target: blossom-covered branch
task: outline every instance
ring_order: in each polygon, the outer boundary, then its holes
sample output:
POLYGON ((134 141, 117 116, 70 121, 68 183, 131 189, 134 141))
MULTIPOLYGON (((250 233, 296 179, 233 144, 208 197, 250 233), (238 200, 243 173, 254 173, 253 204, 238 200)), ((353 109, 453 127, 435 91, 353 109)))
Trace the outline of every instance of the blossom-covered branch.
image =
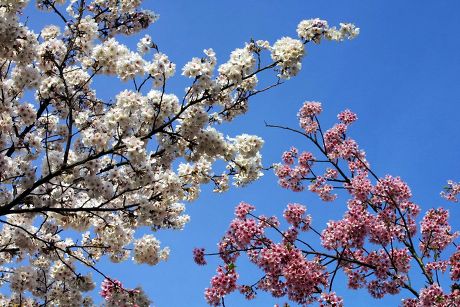
POLYGON ((168 92, 168 80, 176 73, 176 66, 146 34, 138 39, 137 50, 132 50, 117 39, 118 35, 136 35, 158 19, 158 15, 140 8, 141 1, 37 0, 37 9, 54 14, 62 24, 47 26, 36 33, 18 19, 28 2, 4 0, 0 4, 0 215, 1 230, 0 245, 1 285, 10 288, 10 295, 0 295, 0 305, 29 305, 90 306, 93 300, 86 293, 95 287, 91 274, 78 273, 83 265, 104 277, 103 294, 108 304, 119 306, 120 294, 131 297, 123 303, 128 306, 145 305, 149 303, 140 290, 126 290, 120 283, 101 272, 96 265, 104 255, 114 262, 121 262, 132 256, 135 262, 153 265, 168 258, 169 248, 160 248, 160 242, 151 233, 136 238, 136 230, 141 227, 153 229, 182 229, 189 220, 183 203, 199 197, 201 184, 213 183, 217 192, 227 191, 231 182, 237 186, 244 186, 262 176, 261 154, 262 138, 245 134, 227 138, 217 129, 221 123, 231 121, 247 111, 249 98, 277 86, 299 73, 307 42, 318 42, 323 38, 338 41, 356 36, 359 30, 350 24, 342 24, 340 29, 330 28, 325 21, 313 20, 300 22, 298 30, 300 39, 284 37, 272 44, 264 40, 251 41, 231 53, 228 61, 218 66, 216 55, 212 49, 206 49, 202 57, 193 58, 182 69, 182 75, 192 80, 181 98, 168 92), (133 86, 114 94, 112 99, 102 99, 97 95, 95 81, 106 80, 109 76, 133 86), (273 82, 259 86, 258 75, 271 70, 273 82), (225 161, 226 169, 218 170, 214 165, 217 160, 225 161))
MULTIPOLYGON (((286 296, 290 300, 303 305, 319 302, 321 306, 343 306, 343 300, 332 290, 337 273, 340 269, 348 279, 348 287, 352 289, 366 288, 374 298, 381 298, 388 294, 396 294, 405 289, 410 297, 403 300, 403 306, 455 306, 460 304, 460 290, 457 283, 460 278, 460 251, 454 241, 460 232, 454 232, 448 222, 448 210, 441 208, 428 210, 420 221, 420 233, 417 234, 417 219, 421 208, 411 201, 412 195, 410 188, 401 178, 388 175, 380 177, 372 170, 364 152, 355 140, 349 137, 347 132, 351 124, 357 120, 356 114, 347 109, 338 115, 339 122, 326 131, 322 129, 318 118, 323 106, 317 102, 306 102, 298 113, 301 130, 275 125, 266 125, 298 133, 313 145, 313 150, 301 152, 294 147, 282 154, 282 162, 274 166, 281 187, 299 192, 307 188, 325 202, 336 201, 340 190, 348 191, 347 209, 342 219, 328 222, 325 230, 319 231, 313 227, 312 217, 306 214, 306 207, 299 204, 289 204, 283 214, 287 230, 282 230, 283 223, 276 217, 257 216, 252 213, 256 207, 243 202, 236 207, 235 216, 227 232, 220 242, 217 254, 224 263, 218 270, 205 294, 209 305, 219 305, 223 297, 231 292, 238 290, 249 299, 254 298, 257 290, 269 292, 276 297, 286 296), (262 277, 252 285, 239 285, 237 281, 236 262, 242 253, 263 272, 262 277), (439 274, 450 270, 451 285, 442 289, 439 274), (321 245, 302 239, 301 234, 309 231, 318 235, 321 245), (423 277, 425 285, 419 290, 410 277, 417 272, 423 277), (280 242, 270 236, 269 228, 280 236, 280 242), (322 157, 316 158, 314 153, 318 153, 322 157)), ((205 264, 206 253, 204 249, 196 249, 193 254, 197 264, 205 264)), ((456 183, 450 181, 446 198, 452 200, 456 191, 456 183)))

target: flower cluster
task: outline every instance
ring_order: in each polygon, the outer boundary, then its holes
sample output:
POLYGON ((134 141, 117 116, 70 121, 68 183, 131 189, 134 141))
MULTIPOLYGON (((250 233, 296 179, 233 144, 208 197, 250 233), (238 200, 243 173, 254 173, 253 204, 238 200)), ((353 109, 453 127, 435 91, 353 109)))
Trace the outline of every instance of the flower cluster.
MULTIPOLYGON (((1 305, 34 305, 91 306, 88 292, 94 288, 92 277, 78 272, 83 265, 105 276, 96 266, 103 257, 116 263, 130 259, 151 265, 167 259, 169 252, 153 234, 139 235, 139 228, 155 231, 162 229, 181 230, 190 219, 185 213, 185 203, 199 198, 203 184, 214 184, 216 193, 226 191, 232 185, 245 186, 262 176, 262 138, 246 134, 227 138, 219 129, 223 121, 230 121, 247 112, 251 97, 281 83, 276 75, 293 76, 298 72, 304 51, 303 42, 285 37, 272 46, 265 40, 251 41, 234 50, 227 61, 219 65, 214 50, 206 49, 202 58, 194 57, 182 69, 182 75, 191 79, 190 84, 180 96, 170 93, 169 81, 176 74, 176 64, 163 53, 148 34, 140 33, 159 18, 155 13, 141 9, 139 0, 35 1, 40 14, 53 14, 63 23, 44 27, 36 33, 20 20, 28 0, 15 1, 7 0, 0 3, 0 153, 0 261, 6 272, 0 276, 2 290, 1 305), (106 88, 109 99, 102 99, 94 87, 99 82, 118 82, 129 88, 115 92, 116 86, 106 88), (273 78, 261 78, 268 83, 259 89, 259 74, 270 71, 273 78), (136 44, 118 36, 140 34, 136 44)), ((147 301, 140 298, 128 303, 127 297, 139 292, 122 291, 117 283, 105 282, 107 305, 148 305, 147 301)), ((241 235, 240 227, 246 227, 254 233, 260 233, 260 226, 235 223, 235 234, 241 235)))
POLYGON ((452 293, 448 294, 444 293, 443 289, 437 284, 433 284, 421 290, 420 295, 418 299, 407 299, 403 300, 402 305, 405 307, 423 307, 428 306, 441 307, 456 306, 460 304, 460 290, 456 289, 452 293))
POLYGON ((272 59, 279 64, 281 71, 279 77, 288 79, 293 76, 297 75, 301 68, 301 62, 305 52, 303 43, 299 40, 288 37, 284 37, 277 41, 276 41, 272 47, 272 59))
POLYGON ((298 25, 297 29, 298 37, 307 42, 312 41, 319 44, 322 38, 339 41, 346 39, 352 39, 356 37, 359 33, 360 29, 349 23, 341 23, 339 29, 333 27, 329 27, 327 20, 322 20, 318 18, 314 18, 316 19, 304 20, 298 25))
POLYGON ((283 153, 282 157, 284 164, 279 164, 275 165, 275 173, 279 179, 279 185, 290 190, 298 192, 304 189, 302 182, 309 174, 315 160, 314 156, 309 152, 302 152, 299 156, 298 149, 293 146, 290 150, 283 153), (294 166, 295 160, 297 158, 298 164, 294 166))
POLYGON ((203 248, 195 248, 193 251, 193 258, 196 264, 201 265, 206 265, 207 263, 205 259, 205 252, 204 254, 205 249, 203 248))
MULTIPOLYGON (((285 220, 292 226, 285 234, 285 242, 278 244, 269 239, 265 230, 269 228, 274 228, 278 230, 279 223, 275 217, 269 218, 262 216, 256 216, 251 213, 255 208, 251 205, 243 202, 238 205, 235 210, 235 218, 230 225, 228 232, 219 243, 219 253, 227 268, 226 272, 221 265, 217 268, 217 275, 211 279, 211 288, 206 289, 205 294, 208 303, 214 306, 219 305, 222 298, 231 292, 238 290, 248 299, 254 299, 257 289, 268 292, 277 297, 285 295, 291 300, 301 304, 305 304, 321 300, 318 289, 327 285, 328 275, 316 257, 311 260, 306 259, 302 251, 294 247, 295 237, 290 234, 308 230, 311 220, 310 216, 305 215, 306 208, 299 204, 289 204, 284 212, 285 220), (235 270, 235 263, 243 251, 248 253, 248 258, 264 272, 264 276, 255 284, 251 286, 237 284, 238 275, 235 270)), ((195 249, 193 253, 195 262, 200 265, 206 264, 204 257, 204 249, 195 249)))
POLYGON ((428 254, 432 252, 439 255, 442 251, 452 243, 455 238, 459 236, 459 232, 452 233, 451 228, 448 222, 449 214, 447 210, 442 208, 436 209, 431 209, 427 211, 421 223, 421 229, 422 239, 420 243, 420 248, 424 254, 428 254))
POLYGON ((322 107, 321 103, 317 102, 310 102, 306 101, 303 105, 299 111, 298 115, 299 119, 300 125, 305 131, 307 133, 314 133, 318 128, 318 123, 316 120, 316 116, 320 114, 322 111, 322 107))
POLYGON ((457 247, 456 251, 453 253, 449 260, 449 264, 451 265, 450 275, 452 280, 460 280, 460 247, 457 247))
POLYGON ((212 278, 211 283, 211 287, 206 289, 205 293, 205 297, 209 305, 214 306, 219 306, 223 297, 231 292, 236 290, 237 288, 236 282, 238 278, 238 275, 232 265, 229 265, 225 268, 219 266, 217 269, 217 274, 212 278))
POLYGON ((335 292, 331 292, 329 293, 322 293, 321 298, 322 299, 320 302, 320 307, 344 307, 343 300, 341 297, 337 296, 335 292))
POLYGON ((448 180, 447 184, 449 184, 445 187, 445 191, 443 191, 441 192, 441 196, 447 200, 455 202, 459 202, 458 201, 457 195, 460 194, 460 183, 452 181, 453 180, 448 180))
POLYGON ((241 202, 235 209, 235 216, 241 219, 244 219, 251 211, 255 210, 255 207, 247 203, 243 202, 241 202))
POLYGON ((283 216, 289 224, 290 224, 295 228, 300 228, 304 231, 308 230, 311 220, 311 215, 305 216, 306 208, 305 206, 298 204, 288 204, 287 209, 283 212, 283 216))
POLYGON ((154 236, 150 235, 145 235, 140 239, 139 239, 134 242, 134 260, 138 263, 146 263, 150 265, 155 265, 161 260, 167 260, 169 253, 169 248, 165 248, 160 250, 160 242, 154 236))
MULTIPOLYGON (((240 285, 240 292, 250 299, 254 298, 257 289, 268 292, 275 297, 286 296, 289 300, 304 305, 316 302, 321 306, 344 306, 343 299, 331 292, 335 277, 340 269, 346 277, 350 289, 365 288, 373 298, 397 294, 404 290, 416 297, 403 300, 403 306, 410 307, 433 306, 456 306, 460 304, 460 291, 456 283, 451 284, 451 293, 444 292, 439 285, 438 275, 449 271, 452 282, 460 280, 460 248, 446 258, 446 251, 452 248, 459 233, 453 231, 448 221, 449 213, 445 208, 429 209, 420 222, 420 232, 417 231, 417 219, 421 209, 413 202, 411 189, 401 178, 388 175, 380 177, 371 169, 365 155, 356 142, 347 135, 349 125, 357 120, 356 114, 347 109, 336 116, 339 121, 326 131, 322 130, 317 116, 323 111, 319 102, 305 102, 298 114, 301 130, 295 130, 313 144, 321 159, 315 158, 311 152, 301 152, 295 146, 282 154, 282 163, 275 165, 275 173, 279 179, 279 185, 297 192, 304 189, 305 183, 309 183, 309 191, 319 195, 322 201, 334 201, 340 194, 333 191, 341 189, 340 195, 348 196, 347 207, 341 219, 329 221, 322 231, 316 230, 304 206, 297 204, 289 204, 282 214, 290 228, 283 231, 276 217, 257 216, 252 213, 254 207, 246 203, 240 203, 235 210, 236 219, 231 222, 229 230, 219 243, 219 256, 224 263, 233 265, 243 253, 262 271, 262 277, 251 286, 240 285), (410 279, 417 270, 427 284, 422 288, 417 290, 410 279), (320 247, 301 237, 301 231, 308 231, 319 236, 320 247), (278 242, 268 234, 279 234, 278 242)), ((458 185, 450 180, 448 190, 442 194, 446 199, 454 200, 458 185)), ((310 38, 325 31, 327 24, 317 21, 312 27, 310 38)), ((199 257, 199 264, 204 264, 204 250, 200 250, 199 257)))
POLYGON ((111 307, 130 307, 149 306, 150 302, 141 289, 136 288, 131 290, 125 289, 120 281, 116 280, 111 280, 106 278, 101 284, 101 288, 100 295, 104 298, 106 302, 106 306, 111 307))

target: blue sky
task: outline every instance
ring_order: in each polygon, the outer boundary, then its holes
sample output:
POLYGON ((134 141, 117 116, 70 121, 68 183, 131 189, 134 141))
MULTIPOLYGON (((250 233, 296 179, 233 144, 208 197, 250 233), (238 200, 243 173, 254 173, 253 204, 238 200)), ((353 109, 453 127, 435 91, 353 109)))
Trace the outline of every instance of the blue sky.
MULTIPOLYGON (((330 125, 339 111, 349 108, 358 113, 359 120, 351 130, 351 134, 366 151, 374 171, 380 175, 390 174, 401 176, 412 188, 414 199, 424 209, 445 205, 450 211, 452 224, 459 230, 460 205, 444 202, 438 195, 447 179, 460 180, 460 164, 459 160, 460 140, 458 115, 460 111, 460 89, 458 75, 460 71, 459 1, 314 1, 304 0, 274 1, 237 0, 229 1, 195 0, 145 1, 144 6, 160 14, 160 20, 146 31, 160 48, 180 68, 194 56, 200 57, 204 48, 214 48, 220 64, 225 62, 233 49, 240 47, 251 38, 268 40, 272 43, 282 36, 296 36, 295 29, 300 20, 318 17, 327 20, 331 26, 343 21, 355 23, 362 31, 357 39, 340 43, 325 42, 320 45, 308 46, 302 70, 298 76, 277 88, 253 98, 248 113, 222 129, 230 136, 243 133, 256 134, 266 139, 263 152, 265 165, 280 161, 280 154, 292 145, 307 149, 310 145, 296 135, 264 127, 264 121, 297 127, 296 114, 304 100, 315 100, 323 103, 322 125, 330 125)), ((243 189, 233 189, 225 194, 214 194, 204 187, 201 199, 187 206, 191 221, 182 232, 162 231, 156 234, 163 244, 172 247, 170 261, 154 267, 133 265, 130 261, 120 264, 102 263, 102 269, 110 275, 121 280, 128 286, 142 285, 157 306, 206 306, 203 293, 215 271, 217 259, 210 259, 208 267, 199 267, 194 264, 191 255, 192 249, 197 246, 212 251, 233 217, 234 206, 242 200, 252 203, 260 214, 280 214, 288 202, 297 202, 307 205, 315 226, 320 229, 329 219, 340 218, 344 211, 346 198, 342 197, 335 202, 324 204, 314 195, 290 192, 277 186, 276 179, 270 171, 261 180, 243 189)), ((338 293, 344 296, 346 306, 384 306, 397 305, 402 296, 388 297, 375 302, 365 291, 352 292, 338 284, 338 293)), ((226 298, 227 306, 270 306, 285 300, 276 300, 267 295, 262 295, 254 301, 247 302, 238 294, 226 298)), ((167 91, 181 95, 188 81, 178 73, 167 91)), ((243 277, 257 279, 256 270, 243 264, 239 268, 243 277)), ((27 10, 32 26, 51 22, 27 10)), ((102 95, 111 96, 111 87, 101 86, 97 90, 102 95)))

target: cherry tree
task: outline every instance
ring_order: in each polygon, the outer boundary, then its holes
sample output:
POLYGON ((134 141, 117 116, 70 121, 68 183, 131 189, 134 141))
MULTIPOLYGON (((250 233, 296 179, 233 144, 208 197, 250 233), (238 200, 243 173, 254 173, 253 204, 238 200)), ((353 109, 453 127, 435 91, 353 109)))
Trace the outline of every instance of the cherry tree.
POLYGON ((42 15, 53 14, 61 23, 33 30, 20 18, 28 0, 0 0, 0 224, 0 284, 6 291, 0 297, 1 306, 91 306, 94 286, 92 274, 104 276, 101 293, 108 306, 149 306, 149 300, 141 288, 125 289, 121 282, 105 274, 96 266, 103 257, 117 263, 132 258, 135 263, 154 265, 168 258, 169 249, 161 246, 153 232, 162 229, 182 229, 190 219, 184 212, 186 203, 199 198, 201 185, 211 183, 217 192, 225 192, 230 185, 243 186, 260 177, 262 168, 260 150, 264 140, 256 136, 244 134, 227 138, 218 130, 220 123, 229 122, 247 111, 249 98, 279 85, 299 72, 307 43, 319 43, 321 39, 340 41, 355 37, 360 30, 350 23, 330 28, 326 21, 317 19, 301 21, 297 30, 299 39, 284 37, 271 44, 263 40, 252 40, 231 53, 228 61, 218 65, 215 51, 206 48, 203 55, 191 59, 182 69, 182 75, 190 80, 190 84, 180 96, 168 92, 168 80, 176 73, 176 65, 163 53, 148 34, 136 37, 158 19, 158 14, 140 9, 141 1, 125 0, 36 0, 36 7, 42 15), (108 100, 98 98, 95 80, 103 77, 105 82, 124 81, 127 88, 108 100), (136 51, 119 41, 118 36, 134 36, 138 42, 136 51), (258 75, 264 72, 272 72, 272 83, 258 85, 258 75), (141 236, 135 231, 146 226, 152 231, 141 236), (220 160, 227 166, 220 170, 213 165, 220 160))
MULTIPOLYGON (((305 102, 298 113, 300 129, 276 125, 266 125, 299 134, 311 147, 307 150, 300 150, 294 147, 283 153, 281 163, 273 165, 281 187, 297 192, 308 190, 316 195, 324 202, 335 202, 340 195, 346 198, 346 210, 342 219, 329 221, 324 229, 317 228, 314 218, 307 213, 307 207, 297 203, 288 204, 281 217, 256 215, 254 205, 243 202, 236 207, 235 216, 226 233, 218 244, 218 251, 207 253, 204 248, 196 248, 193 252, 195 262, 200 265, 206 265, 206 256, 219 256, 222 262, 205 293, 206 301, 213 306, 225 305, 225 295, 238 290, 248 299, 254 299, 258 291, 265 291, 276 297, 284 297, 303 306, 316 303, 322 306, 344 306, 343 299, 334 290, 338 271, 342 272, 350 289, 367 289, 371 296, 378 299, 403 292, 402 306, 409 307, 442 306, 460 306, 460 247, 454 242, 460 233, 453 230, 448 221, 450 212, 443 207, 427 210, 422 216, 420 207, 411 200, 412 194, 408 185, 399 177, 378 175, 372 170, 365 153, 347 132, 351 124, 357 120, 357 115, 348 109, 337 115, 338 122, 325 131, 318 120, 323 106, 318 102, 305 102), (260 269, 261 275, 250 284, 238 283, 238 259, 245 254, 249 261, 260 269), (307 232, 312 233, 308 237, 317 236, 317 241, 305 238, 307 232), (444 273, 449 277, 442 279, 444 273), (422 281, 422 287, 416 287, 422 281)), ((460 191, 460 184, 450 180, 441 195, 446 200, 457 202, 460 191)))

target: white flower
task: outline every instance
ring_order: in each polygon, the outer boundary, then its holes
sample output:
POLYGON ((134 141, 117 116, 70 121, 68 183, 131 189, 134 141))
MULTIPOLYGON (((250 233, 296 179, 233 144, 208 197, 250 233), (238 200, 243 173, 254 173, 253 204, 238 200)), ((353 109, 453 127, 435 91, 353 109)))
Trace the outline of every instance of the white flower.
POLYGON ((151 265, 155 265, 160 261, 164 261, 168 259, 169 254, 170 250, 167 248, 160 249, 160 241, 156 239, 153 235, 144 235, 143 237, 135 241, 134 246, 134 260, 138 263, 145 263, 151 265))
POLYGON ((297 29, 298 37, 306 41, 312 40, 316 43, 319 43, 322 37, 328 30, 328 25, 327 21, 316 18, 317 19, 304 20, 299 23, 297 29))
POLYGON ((149 52, 153 45, 151 37, 148 35, 146 35, 138 42, 137 47, 138 52, 142 54, 147 54, 145 53, 149 52))
POLYGON ((274 61, 278 63, 278 65, 281 69, 280 77, 288 79, 293 76, 297 74, 301 68, 301 61, 303 57, 305 52, 303 43, 301 41, 288 37, 284 37, 275 42, 272 48, 271 56, 274 61))

